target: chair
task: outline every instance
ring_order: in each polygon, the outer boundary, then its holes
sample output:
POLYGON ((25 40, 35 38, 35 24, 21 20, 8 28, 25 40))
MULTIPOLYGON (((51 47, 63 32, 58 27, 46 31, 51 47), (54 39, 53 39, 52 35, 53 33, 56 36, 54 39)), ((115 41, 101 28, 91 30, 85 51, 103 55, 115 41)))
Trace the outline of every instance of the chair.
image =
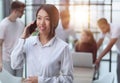
POLYGON ((80 52, 74 52, 72 53, 73 65, 75 67, 80 67, 93 68, 94 67, 93 60, 92 53, 80 52))
POLYGON ((93 62, 92 53, 80 52, 72 52, 72 56, 74 68, 73 74, 74 78, 73 83, 92 83, 92 80, 94 76, 94 71, 95 71, 93 62))
POLYGON ((0 79, 1 83, 22 83, 22 77, 16 77, 7 72, 4 68, 1 73, 0 71, 0 79))
POLYGON ((112 73, 108 73, 108 74, 104 76, 98 80, 96 80, 92 83, 114 83, 114 77, 112 73))

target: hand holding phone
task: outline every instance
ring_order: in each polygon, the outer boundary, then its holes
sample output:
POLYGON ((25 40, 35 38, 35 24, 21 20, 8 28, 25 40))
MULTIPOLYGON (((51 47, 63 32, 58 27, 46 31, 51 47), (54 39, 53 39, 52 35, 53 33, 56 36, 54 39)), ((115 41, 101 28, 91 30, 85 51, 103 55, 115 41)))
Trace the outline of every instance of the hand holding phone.
POLYGON ((34 23, 29 26, 29 33, 32 34, 35 30, 37 28, 36 21, 35 19, 34 23))
POLYGON ((36 19, 34 22, 26 26, 24 30, 22 35, 21 36, 22 39, 26 39, 27 38, 34 32, 37 27, 36 23, 36 19))

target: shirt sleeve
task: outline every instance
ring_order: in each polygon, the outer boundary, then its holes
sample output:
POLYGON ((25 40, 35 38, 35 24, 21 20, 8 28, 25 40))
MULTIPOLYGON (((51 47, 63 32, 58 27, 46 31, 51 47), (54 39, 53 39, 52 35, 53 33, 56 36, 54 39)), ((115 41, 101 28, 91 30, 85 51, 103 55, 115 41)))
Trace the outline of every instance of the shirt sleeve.
POLYGON ((119 27, 114 27, 116 28, 112 31, 112 35, 111 38, 119 38, 120 36, 120 31, 119 33, 120 29, 119 27))
POLYGON ((16 46, 13 50, 11 54, 11 67, 14 69, 18 69, 23 68, 24 58, 24 46, 25 40, 23 39, 19 39, 18 44, 16 46))
POLYGON ((76 34, 74 30, 72 32, 72 36, 74 40, 77 40, 76 34))
POLYGON ((5 35, 5 31, 6 33, 5 28, 6 30, 5 26, 1 25, 0 26, 0 39, 4 39, 5 35))
POLYGON ((101 39, 105 37, 105 33, 104 35, 101 31, 99 38, 101 39))
POLYGON ((69 51, 69 49, 70 48, 66 47, 63 52, 63 56, 61 60, 61 67, 60 65, 61 69, 61 72, 60 70, 61 74, 59 76, 49 77, 48 78, 38 77, 38 83, 73 83, 73 64, 72 57, 69 51))

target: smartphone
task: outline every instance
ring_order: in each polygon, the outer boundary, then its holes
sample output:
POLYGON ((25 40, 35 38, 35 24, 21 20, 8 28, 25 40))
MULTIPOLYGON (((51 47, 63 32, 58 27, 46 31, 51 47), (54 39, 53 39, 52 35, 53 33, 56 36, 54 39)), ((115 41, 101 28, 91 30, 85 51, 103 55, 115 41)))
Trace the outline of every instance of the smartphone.
POLYGON ((32 34, 35 30, 37 28, 36 21, 36 19, 33 24, 30 25, 29 30, 30 34, 32 34))

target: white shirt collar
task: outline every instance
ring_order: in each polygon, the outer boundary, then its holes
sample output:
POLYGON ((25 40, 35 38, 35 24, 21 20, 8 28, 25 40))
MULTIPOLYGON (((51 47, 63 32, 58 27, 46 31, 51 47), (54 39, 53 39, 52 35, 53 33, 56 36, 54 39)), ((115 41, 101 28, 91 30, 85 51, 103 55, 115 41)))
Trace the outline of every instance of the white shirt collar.
POLYGON ((47 41, 49 42, 44 45, 43 46, 39 40, 39 36, 36 36, 35 41, 33 43, 34 47, 36 45, 40 45, 42 47, 47 47, 48 45, 48 47, 53 45, 54 42, 56 38, 56 36, 55 36, 49 41, 47 41))

